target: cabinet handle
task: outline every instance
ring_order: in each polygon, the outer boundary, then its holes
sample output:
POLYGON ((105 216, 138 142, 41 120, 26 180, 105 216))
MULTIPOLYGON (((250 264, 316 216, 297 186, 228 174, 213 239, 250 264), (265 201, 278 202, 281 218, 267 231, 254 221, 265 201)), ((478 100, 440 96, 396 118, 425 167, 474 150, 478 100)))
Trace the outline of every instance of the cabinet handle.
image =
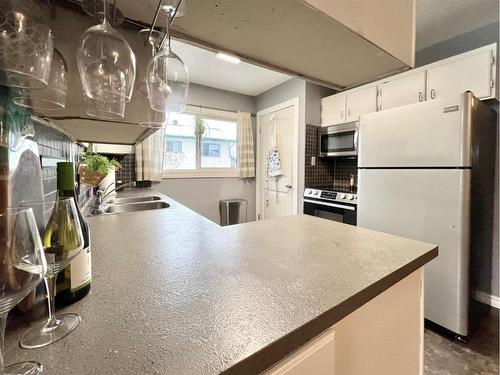
POLYGON ((431 99, 435 99, 436 97, 436 93, 435 89, 431 89, 430 92, 431 99))
POLYGON ((347 116, 350 117, 351 115, 351 111, 349 108, 347 111, 347 116))
POLYGON ((340 117, 343 118, 344 118, 344 110, 341 110, 340 113, 340 117))
POLYGON ((418 93, 418 98, 419 102, 422 102, 423 100, 423 93, 421 92, 418 93))

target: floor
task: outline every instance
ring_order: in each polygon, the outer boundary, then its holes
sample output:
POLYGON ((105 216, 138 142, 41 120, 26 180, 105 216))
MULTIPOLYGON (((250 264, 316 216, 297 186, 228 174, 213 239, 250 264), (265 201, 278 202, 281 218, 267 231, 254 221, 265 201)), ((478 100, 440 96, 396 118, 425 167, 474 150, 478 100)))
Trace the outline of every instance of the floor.
POLYGON ((437 333, 433 330, 427 328, 425 334, 424 375, 499 375, 499 310, 488 308, 481 319, 479 325, 473 331, 468 339, 467 343, 462 343, 437 333))

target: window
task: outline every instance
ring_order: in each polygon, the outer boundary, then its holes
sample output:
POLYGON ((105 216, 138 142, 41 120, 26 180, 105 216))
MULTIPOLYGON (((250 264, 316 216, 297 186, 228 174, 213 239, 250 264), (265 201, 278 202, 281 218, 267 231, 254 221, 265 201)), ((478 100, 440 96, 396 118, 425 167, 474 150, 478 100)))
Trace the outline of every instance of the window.
POLYGON ((220 158, 220 144, 218 143, 211 143, 203 142, 202 145, 202 157, 211 157, 220 158))
POLYGON ((171 141, 167 140, 166 147, 166 152, 169 153, 182 153, 182 142, 180 141, 171 141))
POLYGON ((198 114, 199 107, 190 112, 178 114, 170 114, 165 133, 164 178, 203 177, 222 177, 237 176, 237 127, 235 114, 230 112, 211 110, 205 110, 202 116, 198 114))

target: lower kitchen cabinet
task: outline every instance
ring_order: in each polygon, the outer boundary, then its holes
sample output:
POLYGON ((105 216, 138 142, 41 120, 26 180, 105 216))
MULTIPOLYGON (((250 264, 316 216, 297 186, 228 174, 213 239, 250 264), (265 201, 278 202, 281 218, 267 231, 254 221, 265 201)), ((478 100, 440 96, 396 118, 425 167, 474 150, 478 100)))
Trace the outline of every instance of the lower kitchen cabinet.
POLYGON ((372 375, 376 374, 393 375, 420 375, 423 369, 423 271, 421 268, 348 315, 308 343, 268 370, 262 375, 372 375))

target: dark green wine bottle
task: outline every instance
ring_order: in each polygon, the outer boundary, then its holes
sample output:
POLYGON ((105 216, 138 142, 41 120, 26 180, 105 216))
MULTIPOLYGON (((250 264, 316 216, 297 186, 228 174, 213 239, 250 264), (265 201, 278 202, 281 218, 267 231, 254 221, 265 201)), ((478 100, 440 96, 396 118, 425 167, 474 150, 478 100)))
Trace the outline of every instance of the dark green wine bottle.
POLYGON ((63 306, 68 305, 81 299, 89 293, 91 286, 91 252, 90 233, 89 228, 78 206, 75 190, 75 170, 73 162, 59 162, 57 165, 57 181, 58 197, 63 198, 74 198, 83 235, 84 241, 84 245, 79 255, 73 259, 69 266, 58 274, 57 281, 56 304, 63 306))

